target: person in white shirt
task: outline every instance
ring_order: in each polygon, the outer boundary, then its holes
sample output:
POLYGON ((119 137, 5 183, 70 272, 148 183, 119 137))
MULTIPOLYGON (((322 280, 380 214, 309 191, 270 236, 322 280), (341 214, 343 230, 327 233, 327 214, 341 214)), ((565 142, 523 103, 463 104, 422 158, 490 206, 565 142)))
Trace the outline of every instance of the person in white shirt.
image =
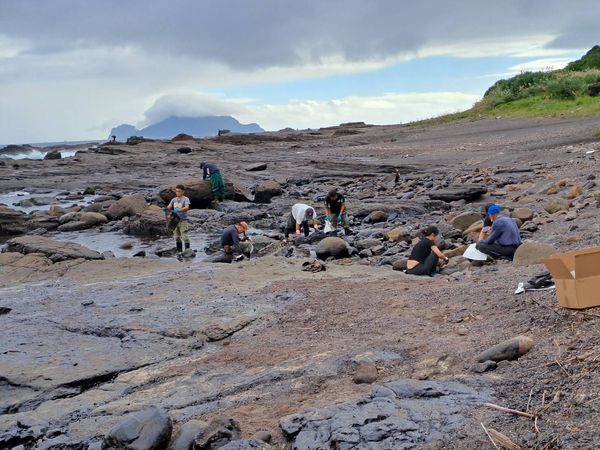
POLYGON ((295 231, 295 235, 301 235, 301 229, 305 236, 309 236, 309 226, 313 225, 314 229, 318 229, 318 222, 316 218, 316 212, 314 208, 308 205, 300 203, 293 205, 291 213, 288 218, 285 230, 285 235, 286 239, 289 238, 290 232, 295 231))

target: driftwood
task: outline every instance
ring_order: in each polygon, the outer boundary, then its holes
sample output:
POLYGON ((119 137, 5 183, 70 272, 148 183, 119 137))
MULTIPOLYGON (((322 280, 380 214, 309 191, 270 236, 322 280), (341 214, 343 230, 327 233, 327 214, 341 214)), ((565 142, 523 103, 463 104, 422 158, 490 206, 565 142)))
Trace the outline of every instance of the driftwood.
POLYGON ((503 407, 501 406, 489 403, 484 403, 483 405, 500 411, 513 414, 518 415, 532 419, 534 419, 536 416, 532 414, 521 411, 503 407))
POLYGON ((521 447, 513 442, 505 435, 491 428, 488 431, 493 441, 494 441, 501 446, 508 450, 521 450, 521 447))

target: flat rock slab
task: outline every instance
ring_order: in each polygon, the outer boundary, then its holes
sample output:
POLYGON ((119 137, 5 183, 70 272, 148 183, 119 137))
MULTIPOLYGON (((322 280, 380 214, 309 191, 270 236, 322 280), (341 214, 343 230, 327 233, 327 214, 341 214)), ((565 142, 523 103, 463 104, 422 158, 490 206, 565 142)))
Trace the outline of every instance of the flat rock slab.
POLYGON ((472 201, 477 199, 487 192, 487 187, 483 185, 471 184, 465 184, 463 185, 450 186, 446 188, 429 192, 429 197, 433 200, 441 200, 447 202, 462 200, 472 201))
POLYGON ((81 258, 91 260, 103 259, 100 253, 89 249, 77 243, 67 243, 50 239, 42 236, 22 236, 7 241, 8 250, 25 254, 34 253, 39 253, 45 255, 54 262, 81 258))
POLYGON ((404 379, 374 387, 372 393, 364 399, 331 406, 285 417, 280 421, 280 425, 285 434, 291 439, 294 450, 314 450, 326 448, 404 449, 422 448, 423 444, 440 442, 445 436, 461 428, 465 423, 465 413, 468 408, 481 402, 490 401, 490 397, 485 393, 481 393, 459 382, 439 382, 404 379))

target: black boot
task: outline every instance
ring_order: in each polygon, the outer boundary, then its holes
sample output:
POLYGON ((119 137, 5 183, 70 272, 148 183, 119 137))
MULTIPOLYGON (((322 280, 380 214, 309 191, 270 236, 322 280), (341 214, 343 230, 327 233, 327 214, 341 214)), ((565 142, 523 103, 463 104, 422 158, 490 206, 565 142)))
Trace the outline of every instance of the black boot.
POLYGON ((189 249, 190 249, 190 242, 185 242, 184 245, 186 250, 189 249))
POLYGON ((182 242, 180 241, 176 241, 176 246, 178 254, 179 253, 181 253, 183 249, 182 244, 182 242))

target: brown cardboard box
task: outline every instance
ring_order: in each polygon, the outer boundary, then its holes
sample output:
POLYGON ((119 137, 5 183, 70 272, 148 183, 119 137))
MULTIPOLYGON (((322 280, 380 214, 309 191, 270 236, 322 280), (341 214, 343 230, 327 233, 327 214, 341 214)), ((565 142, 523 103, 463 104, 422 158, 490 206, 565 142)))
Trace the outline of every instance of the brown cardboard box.
POLYGON ((560 307, 579 309, 600 306, 600 247, 596 247, 567 252, 553 255, 543 262, 551 273, 556 285, 556 290, 560 307))

